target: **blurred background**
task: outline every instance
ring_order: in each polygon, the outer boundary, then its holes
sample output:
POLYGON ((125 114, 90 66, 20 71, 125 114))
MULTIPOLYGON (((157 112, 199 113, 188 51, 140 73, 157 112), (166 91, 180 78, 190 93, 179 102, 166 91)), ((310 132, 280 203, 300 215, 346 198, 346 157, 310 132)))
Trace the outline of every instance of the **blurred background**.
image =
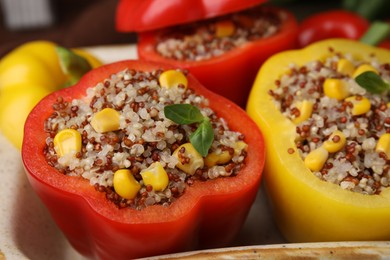
MULTIPOLYGON (((136 38, 135 34, 115 32, 115 11, 119 0, 0 0, 0 58, 5 54, 17 46, 23 43, 34 40, 47 40, 55 42, 66 47, 81 47, 101 45, 124 44, 135 42, 136 38)), ((346 5, 359 5, 363 8, 379 7, 384 2, 390 2, 390 0, 322 0, 318 1, 306 0, 268 0, 269 3, 287 8, 296 15, 297 19, 300 21, 308 16, 322 11, 340 8, 346 5)), ((388 10, 381 10, 388 17, 389 17, 388 10)))
POLYGON ((118 0, 0 0, 0 57, 22 43, 34 40, 48 40, 56 42, 67 47, 71 47, 114 44, 127 43, 135 41, 135 37, 130 34, 117 33, 115 30, 115 11, 118 0))
MULTIPOLYGON (((115 12, 116 6, 119 0, 0 0, 0 57, 22 43, 34 40, 48 40, 53 41, 66 47, 79 47, 100 45, 129 43, 137 41, 135 35, 131 34, 119 33, 115 31, 115 12)), ((277 0, 273 1, 268 1, 280 5, 284 5, 296 14, 299 20, 310 14, 315 12, 332 8, 337 8, 340 4, 339 0, 318 1, 302 0, 277 0)))

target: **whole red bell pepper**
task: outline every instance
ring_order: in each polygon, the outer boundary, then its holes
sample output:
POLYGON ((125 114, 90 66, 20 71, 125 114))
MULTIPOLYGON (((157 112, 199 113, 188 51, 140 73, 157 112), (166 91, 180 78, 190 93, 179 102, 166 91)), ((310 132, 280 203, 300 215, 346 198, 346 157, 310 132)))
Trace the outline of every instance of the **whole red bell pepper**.
POLYGON ((299 47, 303 47, 309 44, 323 39, 332 38, 347 38, 357 40, 366 32, 369 27, 369 21, 357 14, 353 12, 340 9, 325 11, 311 15, 302 21, 299 26, 298 41, 299 47))
POLYGON ((255 4, 263 3, 265 1, 244 1, 240 0, 222 1, 169 1, 169 7, 157 8, 153 1, 147 1, 121 0, 118 6, 117 19, 117 30, 125 32, 133 31, 138 32, 138 54, 140 59, 158 62, 170 63, 176 67, 187 69, 204 85, 211 90, 232 100, 241 106, 245 105, 249 92, 258 69, 265 60, 272 55, 283 50, 295 48, 296 44, 298 24, 293 14, 286 10, 268 6, 270 12, 275 14, 281 12, 285 18, 282 22, 278 32, 268 37, 251 41, 219 56, 204 60, 196 61, 176 60, 164 57, 156 51, 159 36, 165 33, 165 26, 171 25, 182 24, 230 13, 251 7, 255 4), (162 13, 162 9, 168 10, 170 14, 162 13))
POLYGON ((144 61, 124 61, 103 66, 86 74, 77 85, 52 93, 41 101, 33 110, 27 119, 22 150, 22 158, 30 183, 50 212, 53 218, 74 248, 84 255, 101 259, 128 259, 196 249, 227 246, 237 233, 245 220, 259 187, 265 157, 262 135, 254 123, 242 109, 226 99, 211 92, 205 88, 192 76, 188 74, 188 87, 209 99, 211 109, 215 110, 217 115, 226 119, 231 129, 243 133, 248 147, 245 165, 235 177, 219 178, 205 182, 197 181, 186 189, 185 193, 168 207, 157 205, 147 207, 141 210, 126 208, 119 209, 115 204, 106 199, 105 194, 96 190, 86 179, 64 175, 48 164, 43 153, 47 134, 44 130, 44 122, 53 112, 52 104, 60 97, 69 102, 73 99, 80 99, 86 96, 86 89, 93 86, 114 74, 127 68, 143 71, 148 71, 171 67, 144 61))

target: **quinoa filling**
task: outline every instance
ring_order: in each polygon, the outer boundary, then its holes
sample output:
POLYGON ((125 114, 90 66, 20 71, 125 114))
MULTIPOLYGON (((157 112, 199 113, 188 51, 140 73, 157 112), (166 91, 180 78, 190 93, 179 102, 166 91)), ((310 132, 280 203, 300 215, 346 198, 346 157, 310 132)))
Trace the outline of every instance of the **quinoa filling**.
POLYGON ((106 193, 106 197, 120 208, 128 207, 139 209, 156 204, 167 206, 184 193, 186 189, 196 181, 207 181, 223 176, 236 176, 244 164, 246 153, 246 145, 242 134, 230 130, 225 120, 219 117, 208 105, 208 101, 205 97, 198 95, 190 88, 180 83, 175 87, 160 86, 162 70, 147 72, 128 69, 112 75, 107 79, 93 87, 89 88, 84 99, 74 99, 69 102, 60 97, 53 105, 54 112, 45 122, 45 130, 48 135, 44 152, 48 164, 65 174, 71 176, 77 176, 87 179, 98 191, 106 193), (164 107, 172 104, 190 104, 198 108, 204 117, 208 117, 211 123, 214 135, 214 139, 206 157, 198 156, 190 144, 190 137, 197 127, 196 123, 185 125, 175 123, 165 116, 164 107), (70 149, 68 140, 71 140, 70 149))
POLYGON ((223 54, 246 43, 260 39, 270 37, 280 31, 281 25, 286 18, 286 14, 281 11, 276 12, 267 8, 261 7, 259 8, 254 8, 231 14, 194 23, 176 26, 162 31, 158 37, 156 48, 157 52, 162 56, 171 59, 178 60, 197 61, 209 59, 223 54))
MULTIPOLYGON (((300 67, 291 63, 290 72, 275 81, 276 88, 269 92, 272 97, 277 108, 296 125, 296 148, 304 160, 305 164, 316 176, 322 180, 334 183, 345 189, 364 194, 378 194, 389 185, 390 177, 390 153, 389 149, 390 125, 390 104, 388 92, 381 95, 369 93, 354 80, 363 71, 372 71, 376 73, 385 81, 390 82, 390 63, 379 63, 375 55, 368 61, 356 60, 352 55, 339 53, 330 48, 328 57, 324 60, 315 60, 300 67)), ((286 150, 291 154, 295 152, 295 148, 291 147, 286 150)))

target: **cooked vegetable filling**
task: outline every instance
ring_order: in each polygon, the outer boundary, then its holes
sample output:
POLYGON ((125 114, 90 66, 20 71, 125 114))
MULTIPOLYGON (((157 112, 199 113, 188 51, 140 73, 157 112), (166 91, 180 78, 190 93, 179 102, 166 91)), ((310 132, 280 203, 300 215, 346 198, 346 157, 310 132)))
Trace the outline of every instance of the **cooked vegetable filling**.
POLYGON ((248 42, 269 37, 277 33, 280 29, 281 24, 285 18, 284 13, 280 11, 276 12, 266 8, 261 7, 242 11, 238 13, 231 14, 194 23, 172 27, 161 32, 159 38, 156 48, 158 53, 163 56, 170 59, 196 61, 209 59, 213 57, 221 55, 248 42))
MULTIPOLYGON (((390 108, 389 93, 385 91, 381 94, 373 93, 372 88, 359 85, 356 78, 369 71, 379 76, 383 82, 390 82, 390 63, 380 64, 374 55, 369 61, 359 60, 347 54, 339 53, 330 48, 328 57, 323 60, 317 60, 300 67, 295 64, 291 64, 290 71, 275 82, 276 88, 270 91, 276 105, 284 115, 296 124, 296 147, 303 159, 306 166, 318 177, 323 180, 340 185, 341 188, 365 194, 378 194, 385 188, 389 186, 390 176, 390 108)), ((289 147, 287 153, 294 153, 295 148, 289 147)))
POLYGON ((53 106, 54 112, 45 122, 45 130, 48 134, 45 152, 47 162, 64 174, 71 176, 77 176, 87 179, 98 190, 106 193, 106 197, 121 208, 128 207, 140 209, 153 204, 168 205, 184 193, 186 188, 196 181, 205 181, 224 176, 235 176, 244 164, 247 146, 242 134, 230 130, 225 120, 218 117, 208 105, 208 100, 194 92, 187 84, 186 73, 176 70, 145 72, 128 69, 115 74, 95 86, 88 89, 84 99, 76 99, 69 101, 59 98, 53 106), (185 121, 178 123, 167 116, 164 110, 169 111, 185 121), (198 135, 199 129, 206 133, 203 128, 210 126, 209 136, 198 135), (185 111, 190 111, 188 118, 182 117, 185 111), (206 153, 202 157, 202 152, 198 147, 205 148, 206 153), (197 115, 198 120, 194 120, 191 115, 197 115))

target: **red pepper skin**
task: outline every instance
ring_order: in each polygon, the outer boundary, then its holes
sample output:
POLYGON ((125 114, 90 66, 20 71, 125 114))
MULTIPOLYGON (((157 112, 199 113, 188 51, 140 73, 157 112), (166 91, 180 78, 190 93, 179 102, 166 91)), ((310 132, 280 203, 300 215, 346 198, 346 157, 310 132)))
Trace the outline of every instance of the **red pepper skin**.
POLYGON ((158 35, 164 31, 158 30, 139 34, 138 53, 140 59, 158 62, 169 63, 177 67, 187 69, 205 86, 214 92, 226 97, 241 106, 244 107, 255 76, 260 66, 267 58, 276 53, 285 50, 295 48, 297 35, 298 25, 294 16, 289 11, 269 7, 275 12, 282 11, 286 14, 287 18, 281 26, 281 30, 275 35, 270 37, 249 42, 242 46, 234 49, 220 56, 205 60, 199 61, 179 61, 166 58, 160 55, 155 49, 157 41, 158 35))
POLYGON ((53 93, 43 99, 33 110, 28 117, 25 126, 25 133, 22 148, 22 159, 30 183, 50 212, 53 218, 75 249, 85 256, 101 259, 129 259, 197 249, 227 246, 238 232, 244 222, 258 190, 264 165, 264 144, 262 135, 259 129, 243 110, 231 102, 207 90, 192 76, 188 75, 189 87, 209 99, 211 108, 220 116, 226 119, 231 129, 242 132, 248 145, 248 154, 243 168, 237 176, 229 178, 221 178, 206 182, 195 182, 184 194, 168 207, 158 206, 151 206, 139 211, 128 208, 120 209, 106 199, 104 193, 96 191, 87 180, 77 177, 70 177, 62 174, 47 164, 43 152, 46 136, 43 128, 45 119, 53 113, 52 104, 60 97, 69 102, 73 99, 84 97, 87 88, 95 85, 111 75, 126 68, 148 71, 160 68, 172 68, 168 66, 138 60, 136 61, 124 61, 102 66, 86 74, 77 85, 53 93))
POLYGON ((210 1, 198 0, 185 1, 181 0, 120 0, 117 7, 116 18, 116 28, 118 31, 129 32, 138 32, 152 30, 179 24, 186 23, 217 16, 248 8, 266 2, 266 0, 214 0, 210 1))
POLYGON ((299 26, 298 43, 300 48, 301 48, 309 44, 323 39, 332 38, 347 38, 357 40, 364 34, 369 27, 369 21, 355 13, 344 10, 332 10, 315 14, 303 20, 299 26))
POLYGON ((390 40, 385 40, 381 42, 378 46, 383 48, 390 49, 390 40))

